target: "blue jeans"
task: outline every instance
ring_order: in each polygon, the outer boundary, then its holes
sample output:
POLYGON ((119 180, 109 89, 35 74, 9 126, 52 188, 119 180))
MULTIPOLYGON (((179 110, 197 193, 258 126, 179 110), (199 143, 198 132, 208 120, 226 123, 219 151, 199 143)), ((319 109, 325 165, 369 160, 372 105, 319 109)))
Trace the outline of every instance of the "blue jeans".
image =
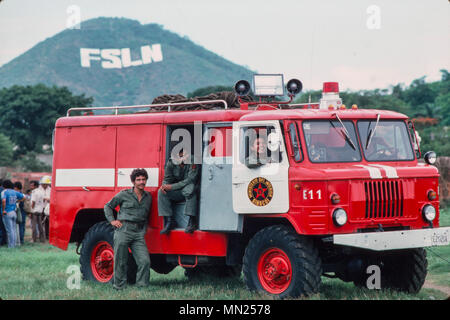
POLYGON ((19 226, 19 233, 20 243, 23 244, 24 244, 24 237, 25 233, 26 219, 27 215, 25 211, 21 210, 22 221, 23 222, 18 224, 19 226))
POLYGON ((11 212, 7 212, 7 214, 2 216, 3 222, 6 230, 8 242, 8 247, 13 249, 16 245, 16 217, 16 212, 14 211, 9 211, 11 212))
MULTIPOLYGON (((3 219, 0 217, 0 246, 6 245, 7 243, 7 235, 6 230, 3 223, 3 219)), ((0 211, 0 215, 2 215, 1 213, 0 211)), ((1 208, 0 210, 1 212, 1 208)))

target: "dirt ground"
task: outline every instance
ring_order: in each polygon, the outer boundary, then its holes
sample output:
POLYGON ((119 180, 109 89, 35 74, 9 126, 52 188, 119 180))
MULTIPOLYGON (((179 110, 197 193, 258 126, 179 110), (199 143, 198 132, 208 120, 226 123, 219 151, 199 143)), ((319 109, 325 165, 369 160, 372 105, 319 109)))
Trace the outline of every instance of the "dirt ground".
POLYGON ((448 295, 449 299, 450 297, 450 287, 439 285, 438 285, 434 283, 430 280, 426 279, 424 284, 423 287, 426 288, 438 290, 448 295))

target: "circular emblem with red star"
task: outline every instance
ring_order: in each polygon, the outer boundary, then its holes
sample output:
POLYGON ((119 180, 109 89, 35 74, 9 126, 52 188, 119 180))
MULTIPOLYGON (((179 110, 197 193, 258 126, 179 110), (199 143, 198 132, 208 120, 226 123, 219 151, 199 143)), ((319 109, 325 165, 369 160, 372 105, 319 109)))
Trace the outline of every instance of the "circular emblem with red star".
POLYGON ((248 198, 254 205, 259 206, 264 206, 268 204, 271 200, 273 196, 273 188, 271 182, 266 179, 262 177, 257 177, 250 182, 248 186, 248 198))

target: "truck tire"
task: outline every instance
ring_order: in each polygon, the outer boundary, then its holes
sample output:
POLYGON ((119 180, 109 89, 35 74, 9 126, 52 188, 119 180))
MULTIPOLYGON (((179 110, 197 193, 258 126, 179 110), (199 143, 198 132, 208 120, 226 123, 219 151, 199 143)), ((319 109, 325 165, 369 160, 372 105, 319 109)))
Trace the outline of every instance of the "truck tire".
POLYGON ((418 293, 424 284, 427 273, 427 268, 428 264, 426 256, 426 251, 422 248, 415 249, 401 250, 390 253, 386 258, 384 262, 384 267, 381 271, 382 275, 382 286, 395 290, 410 293, 418 293))
POLYGON ((318 292, 320 286, 322 270, 321 261, 319 257, 318 251, 312 240, 298 234, 290 228, 283 225, 275 225, 263 229, 256 233, 250 241, 245 251, 243 263, 243 268, 244 280, 249 290, 253 291, 264 292, 281 298, 307 296, 318 292))
MULTIPOLYGON (((89 280, 104 283, 112 283, 113 279, 114 263, 114 227, 109 223, 105 221, 97 223, 90 228, 83 239, 81 252, 80 255, 80 269, 84 280, 89 280)), ((136 276, 137 266, 131 252, 128 257, 127 283, 134 284, 136 280, 136 276)))

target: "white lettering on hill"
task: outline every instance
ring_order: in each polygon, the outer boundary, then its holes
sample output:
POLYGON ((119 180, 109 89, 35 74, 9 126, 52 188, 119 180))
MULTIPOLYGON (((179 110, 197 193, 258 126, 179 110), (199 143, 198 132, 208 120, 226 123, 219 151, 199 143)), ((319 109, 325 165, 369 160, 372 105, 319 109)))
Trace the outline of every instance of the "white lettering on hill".
POLYGON ((101 61, 101 67, 106 69, 125 68, 133 66, 137 66, 154 62, 159 62, 163 60, 162 50, 160 44, 154 44, 140 47, 141 55, 141 59, 132 61, 130 48, 114 49, 104 49, 84 48, 80 48, 80 52, 81 66, 87 68, 91 67, 91 60, 101 61))

